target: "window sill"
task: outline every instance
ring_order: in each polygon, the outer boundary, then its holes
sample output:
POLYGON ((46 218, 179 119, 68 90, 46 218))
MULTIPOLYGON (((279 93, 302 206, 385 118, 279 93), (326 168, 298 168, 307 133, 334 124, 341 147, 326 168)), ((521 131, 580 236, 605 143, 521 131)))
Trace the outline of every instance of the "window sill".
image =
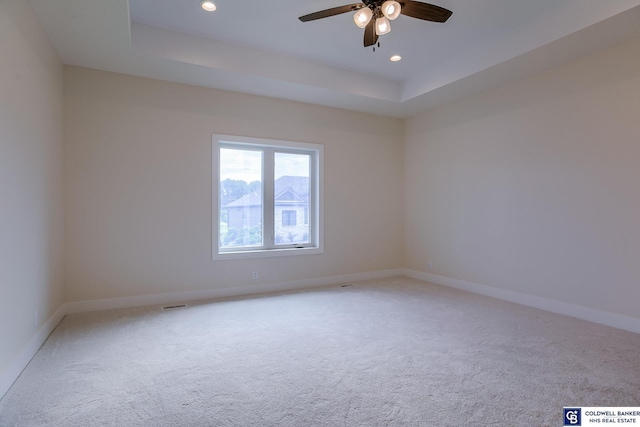
POLYGON ((319 247, 306 247, 302 248, 292 248, 270 249, 250 251, 222 252, 220 253, 214 252, 212 259, 217 260, 244 259, 272 257, 306 255, 323 254, 324 252, 323 248, 319 247))

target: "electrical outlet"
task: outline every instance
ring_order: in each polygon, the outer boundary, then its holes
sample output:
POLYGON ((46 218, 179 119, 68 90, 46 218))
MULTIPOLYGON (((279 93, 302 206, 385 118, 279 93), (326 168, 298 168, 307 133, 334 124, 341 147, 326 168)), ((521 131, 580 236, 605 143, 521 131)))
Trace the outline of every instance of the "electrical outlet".
POLYGON ((431 270, 432 268, 432 262, 430 261, 428 261, 428 267, 427 265, 428 270, 431 270))
POLYGON ((256 280, 257 280, 259 276, 258 277, 258 273, 257 271, 253 271, 252 276, 253 279, 256 280))

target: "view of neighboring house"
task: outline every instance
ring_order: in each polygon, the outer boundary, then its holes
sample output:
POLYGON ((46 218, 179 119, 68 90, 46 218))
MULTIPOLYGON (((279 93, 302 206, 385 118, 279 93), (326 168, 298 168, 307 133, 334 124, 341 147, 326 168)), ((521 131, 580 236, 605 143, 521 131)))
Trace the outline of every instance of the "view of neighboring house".
MULTIPOLYGON (((274 216, 275 228, 275 244, 305 243, 309 242, 309 178, 300 176, 282 176, 274 182, 275 208, 274 216)), ((259 227, 262 223, 262 192, 260 188, 222 207, 222 209, 227 211, 228 224, 227 233, 231 233, 242 230, 247 231, 259 227)), ((259 244, 259 241, 246 241, 248 233, 243 233, 244 237, 243 242, 235 242, 235 244, 259 244)))

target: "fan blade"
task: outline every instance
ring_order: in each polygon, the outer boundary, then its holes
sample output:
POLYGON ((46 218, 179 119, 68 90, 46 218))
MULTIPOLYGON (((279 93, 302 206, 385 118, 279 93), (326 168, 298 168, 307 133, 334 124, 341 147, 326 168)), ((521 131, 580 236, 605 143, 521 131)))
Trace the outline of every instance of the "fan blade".
POLYGON ((366 5, 362 3, 357 3, 355 4, 345 5, 316 12, 306 15, 299 17, 299 21, 305 22, 315 20, 332 16, 340 14, 358 10, 366 5))
POLYGON ((375 27, 375 19, 371 19, 370 21, 365 28, 364 35, 364 47, 372 46, 376 43, 378 39, 378 35, 376 34, 375 27))
POLYGON ((435 22, 446 22, 452 14, 452 11, 435 5, 409 0, 404 0, 400 2, 401 6, 401 14, 415 18, 435 22))

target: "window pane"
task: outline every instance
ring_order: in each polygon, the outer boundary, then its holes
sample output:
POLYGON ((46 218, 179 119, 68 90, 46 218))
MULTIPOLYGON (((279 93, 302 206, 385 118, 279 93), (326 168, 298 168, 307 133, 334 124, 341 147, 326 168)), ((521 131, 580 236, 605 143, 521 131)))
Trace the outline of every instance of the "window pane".
POLYGON ((258 246, 263 246, 263 215, 262 208, 263 204, 262 187, 262 168, 263 160, 261 151, 221 148, 220 152, 219 203, 220 209, 219 218, 219 242, 220 248, 232 248, 258 246))
POLYGON ((306 218, 309 209, 310 191, 310 155, 276 152, 274 160, 274 232, 276 245, 304 244, 310 243, 309 228, 309 222, 306 218))
POLYGON ((282 211, 282 225, 283 227, 288 226, 296 226, 297 213, 295 210, 286 210, 282 211))

